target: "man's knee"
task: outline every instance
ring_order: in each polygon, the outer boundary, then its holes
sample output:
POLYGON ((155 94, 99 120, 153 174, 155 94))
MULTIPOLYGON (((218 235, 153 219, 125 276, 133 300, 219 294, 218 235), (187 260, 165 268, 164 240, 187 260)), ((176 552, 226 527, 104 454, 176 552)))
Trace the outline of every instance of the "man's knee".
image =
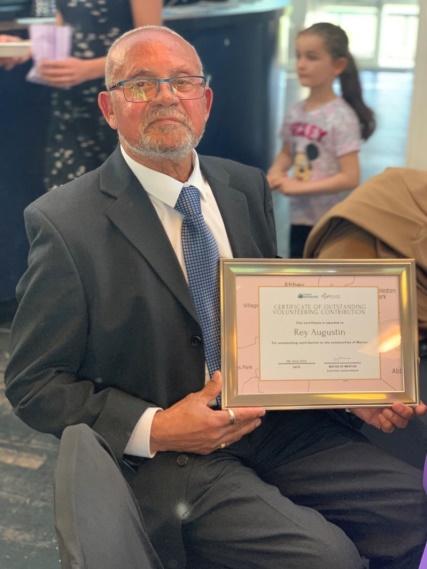
POLYGON ((322 535, 316 539, 314 535, 306 550, 308 555, 304 558, 304 563, 301 558, 299 562, 294 566, 300 569, 311 569, 314 567, 318 569, 364 569, 365 563, 361 557, 356 547, 346 535, 337 528, 337 530, 332 538, 327 539, 322 535))

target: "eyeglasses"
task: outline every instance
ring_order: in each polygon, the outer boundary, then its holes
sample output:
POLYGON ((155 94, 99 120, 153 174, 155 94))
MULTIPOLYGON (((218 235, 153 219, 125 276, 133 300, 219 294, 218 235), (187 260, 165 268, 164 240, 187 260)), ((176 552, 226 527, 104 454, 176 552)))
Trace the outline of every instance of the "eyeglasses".
POLYGON ((142 77, 120 81, 109 88, 108 91, 110 92, 119 88, 123 88, 123 95, 128 102, 142 103, 149 102, 155 98, 159 92, 161 83, 168 83, 173 94, 181 100, 188 100, 201 98, 204 95, 207 82, 205 76, 182 76, 180 77, 165 78, 163 79, 142 77))

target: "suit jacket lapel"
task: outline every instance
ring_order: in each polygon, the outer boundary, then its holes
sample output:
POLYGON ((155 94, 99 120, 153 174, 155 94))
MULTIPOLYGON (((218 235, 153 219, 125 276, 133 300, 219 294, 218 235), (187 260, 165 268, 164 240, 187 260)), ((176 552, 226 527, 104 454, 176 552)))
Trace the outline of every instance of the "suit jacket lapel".
POLYGON ((249 230, 250 224, 248 206, 245 195, 230 186, 230 177, 227 171, 220 169, 216 164, 214 169, 210 167, 208 162, 203 157, 199 157, 202 171, 207 180, 213 192, 222 216, 232 250, 235 258, 243 258, 252 256, 252 238, 249 230))
MULTIPOLYGON (((141 254, 179 301, 194 318, 198 320, 193 301, 184 276, 176 256, 150 199, 124 161, 119 147, 101 168, 100 176, 101 182, 101 191, 116 198, 105 215, 141 254)), ((244 195, 229 185, 229 175, 227 171, 217 167, 211 168, 205 160, 201 157, 201 168, 213 191, 224 222, 234 257, 251 257, 252 253, 248 205, 244 195)))
POLYGON ((109 219, 128 240, 141 254, 188 312, 197 320, 197 314, 185 278, 173 249, 149 197, 124 161, 118 148, 101 170, 101 190, 106 193, 116 198, 106 214, 109 219))

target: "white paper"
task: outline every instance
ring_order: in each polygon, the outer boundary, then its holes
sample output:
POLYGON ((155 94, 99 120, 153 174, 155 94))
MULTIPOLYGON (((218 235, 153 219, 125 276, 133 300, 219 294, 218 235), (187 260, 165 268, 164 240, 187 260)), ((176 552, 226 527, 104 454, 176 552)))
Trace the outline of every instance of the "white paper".
POLYGON ((377 287, 307 287, 295 289, 283 287, 259 287, 260 340, 260 356, 261 376, 263 380, 293 380, 374 379, 380 377, 380 363, 379 350, 371 348, 378 343, 378 324, 379 320, 378 291, 377 287))

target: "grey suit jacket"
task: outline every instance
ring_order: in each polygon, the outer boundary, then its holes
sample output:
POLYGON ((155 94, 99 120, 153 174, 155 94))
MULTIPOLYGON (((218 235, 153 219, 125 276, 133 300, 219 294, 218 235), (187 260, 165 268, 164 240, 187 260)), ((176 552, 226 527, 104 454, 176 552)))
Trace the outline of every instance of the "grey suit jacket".
MULTIPOLYGON (((188 394, 201 389, 204 383, 204 358, 200 327, 188 287, 173 249, 148 196, 125 163, 118 148, 101 167, 41 197, 25 210, 25 221, 30 244, 29 267, 16 289, 19 305, 11 335, 11 358, 5 374, 6 393, 18 416, 35 429, 59 436, 68 424, 87 423, 105 439, 119 461, 137 421, 148 406, 168 407, 188 394)), ((201 168, 215 195, 235 257, 274 257, 276 253, 274 223, 270 192, 264 176, 260 170, 219 158, 200 157, 201 168)), ((160 469, 167 476, 167 462, 174 453, 159 453, 155 460, 145 460, 146 484, 149 489, 150 471, 155 479, 160 469)), ((158 513, 153 505, 153 518, 158 513)))

